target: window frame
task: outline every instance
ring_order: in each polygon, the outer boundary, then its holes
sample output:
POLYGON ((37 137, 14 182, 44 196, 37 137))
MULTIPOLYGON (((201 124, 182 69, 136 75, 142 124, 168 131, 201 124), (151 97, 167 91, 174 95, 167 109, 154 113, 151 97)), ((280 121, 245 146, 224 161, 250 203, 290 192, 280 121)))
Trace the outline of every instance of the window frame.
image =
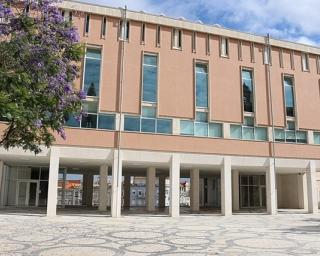
POLYGON ((126 19, 120 19, 119 22, 118 39, 120 41, 129 42, 130 34, 130 20, 126 19))
POLYGON ((229 38, 227 37, 222 36, 221 38, 220 36, 220 57, 225 58, 229 58, 229 38), (223 49, 225 49, 225 52, 223 52, 223 49), (225 48, 223 47, 225 44, 225 48))
POLYGON ((197 59, 194 59, 194 96, 195 94, 194 103, 194 107, 195 111, 194 116, 196 113, 196 112, 200 110, 208 112, 208 120, 210 120, 210 84, 209 67, 210 69, 209 61, 197 59), (207 75, 207 107, 199 106, 197 106, 197 73, 202 73, 207 75), (207 71, 207 73, 199 72, 197 72, 197 64, 206 65, 207 71))
POLYGON ((256 101, 255 80, 254 68, 250 67, 242 66, 240 68, 240 83, 241 93, 242 101, 241 99, 243 118, 243 123, 244 121, 244 117, 247 116, 251 116, 255 117, 256 109, 256 101), (253 111, 251 112, 245 111, 244 101, 243 82, 243 71, 247 71, 251 72, 252 86, 253 99, 253 103, 252 105, 253 111))
POLYGON ((296 120, 297 116, 296 106, 296 102, 295 85, 295 79, 293 74, 291 74, 283 73, 282 76, 283 93, 284 97, 284 105, 285 121, 287 124, 287 121, 291 121, 296 120), (287 77, 291 79, 292 79, 292 89, 293 101, 294 105, 293 107, 294 115, 292 116, 288 116, 287 113, 287 103, 285 91, 286 87, 285 82, 285 78, 287 77))
POLYGON ((141 98, 140 100, 141 104, 141 112, 142 110, 142 106, 155 105, 156 107, 156 112, 158 117, 158 110, 157 108, 159 96, 159 74, 160 58, 160 54, 158 53, 146 51, 142 51, 142 55, 141 72, 141 78, 142 76, 141 83, 141 94, 140 92, 141 98), (156 101, 154 102, 150 101, 146 101, 143 99, 144 91, 144 78, 143 80, 144 74, 144 65, 145 67, 144 61, 145 55, 153 56, 157 57, 157 66, 150 65, 146 65, 149 66, 156 67, 157 69, 157 75, 156 82, 157 80, 156 91, 156 101))
POLYGON ((156 30, 156 47, 160 47, 161 45, 161 26, 159 25, 157 25, 156 30))
POLYGON ((182 50, 182 38, 183 36, 182 29, 178 28, 172 28, 172 49, 177 50, 182 50), (176 41, 176 36, 177 38, 177 44, 179 45, 175 45, 176 41))
MULTIPOLYGON (((102 47, 95 45, 88 45, 90 44, 86 45, 85 50, 83 61, 82 79, 82 85, 81 87, 83 91, 85 91, 84 88, 85 78, 86 66, 86 62, 87 56, 86 58, 87 50, 90 49, 95 49, 95 50, 99 49, 101 52, 100 64, 99 77, 99 95, 97 96, 86 96, 86 98, 100 99, 101 86, 102 82, 103 75, 102 77, 103 63, 103 47, 102 47)), ((94 58, 90 58, 92 59, 99 60, 95 58, 94 58)))
POLYGON ((141 37, 140 41, 141 39, 141 44, 144 45, 145 45, 146 37, 146 32, 145 34, 146 30, 146 23, 142 22, 141 25, 141 37))
POLYGON ((106 16, 102 16, 101 25, 101 38, 104 39, 106 38, 107 30, 107 25, 108 21, 107 23, 107 18, 106 16))
POLYGON ((84 36, 88 36, 88 35, 90 31, 90 22, 91 18, 89 13, 86 13, 85 16, 84 32, 84 36))
POLYGON ((310 72, 310 62, 309 53, 305 52, 301 52, 301 63, 302 71, 305 72, 310 72))
POLYGON ((197 42, 196 44, 197 38, 197 33, 198 32, 194 31, 193 30, 191 40, 192 52, 195 53, 196 53, 196 48, 197 42))

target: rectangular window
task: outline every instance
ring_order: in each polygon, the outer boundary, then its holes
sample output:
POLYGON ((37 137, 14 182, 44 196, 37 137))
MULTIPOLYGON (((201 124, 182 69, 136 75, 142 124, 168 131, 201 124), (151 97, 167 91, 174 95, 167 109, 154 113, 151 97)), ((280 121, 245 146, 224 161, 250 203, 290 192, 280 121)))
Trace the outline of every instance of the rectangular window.
POLYGON ((185 135, 194 135, 194 125, 193 121, 185 120, 181 120, 180 123, 180 134, 185 135))
POLYGON ((141 132, 144 132, 155 133, 156 127, 156 119, 146 118, 141 118, 141 132))
POLYGON ((242 42, 240 39, 238 42, 238 60, 241 61, 243 60, 242 53, 242 42))
POLYGON ((320 132, 315 132, 313 133, 314 139, 314 144, 320 144, 320 132))
POLYGON ((156 46, 159 47, 160 47, 161 39, 161 28, 158 24, 156 31, 156 46))
POLYGON ((140 118, 135 116, 125 116, 124 119, 124 130, 127 131, 138 131, 139 133, 140 129, 140 118))
POLYGON ((284 76, 284 86, 285 98, 286 116, 291 117, 295 117, 295 109, 294 90, 294 84, 293 77, 289 76, 284 76))
POLYGON ((154 107, 143 106, 142 109, 142 117, 155 118, 156 116, 156 108, 154 107))
POLYGON ((61 13, 62 17, 63 15, 64 21, 68 22, 72 22, 72 11, 64 10, 62 10, 61 13))
POLYGON ((320 74, 320 56, 317 56, 316 58, 316 62, 317 74, 320 74))
POLYGON ((309 71, 309 57, 307 53, 301 53, 302 63, 302 70, 305 71, 309 71))
POLYGON ((236 139, 242 139, 242 126, 238 125, 230 125, 230 137, 236 139))
POLYGON ((193 32, 192 35, 192 43, 191 41, 192 45, 192 52, 194 52, 195 54, 196 50, 196 32, 193 32))
POLYGON ((107 22, 107 18, 105 17, 102 18, 101 29, 101 38, 102 38, 104 39, 106 35, 107 22))
POLYGON ((281 48, 279 51, 279 58, 280 68, 283 68, 284 67, 283 62, 283 51, 281 48))
POLYGON ((256 140, 267 141, 268 137, 267 132, 267 128, 263 127, 255 127, 255 138, 256 140))
POLYGON ((194 131, 194 135, 196 136, 207 137, 208 135, 208 123, 195 122, 194 131))
POLYGON ((128 41, 129 39, 130 25, 129 21, 125 20, 121 20, 120 23, 119 39, 121 40, 128 41))
POLYGON ((144 44, 145 42, 145 32, 146 24, 144 23, 142 23, 141 32, 141 43, 144 44))
POLYGON ((264 49, 264 54, 263 56, 264 60, 264 64, 271 64, 271 47, 267 46, 265 46, 264 49))
POLYGON ((158 59, 156 55, 144 54, 143 61, 143 83, 142 88, 143 86, 142 100, 146 102, 150 102, 155 103, 157 102, 157 72, 158 66, 157 68, 158 63, 158 59))
POLYGON ((210 123, 209 126, 209 137, 217 137, 221 138, 223 135, 223 129, 222 124, 218 123, 210 123))
POLYGON ((196 63, 195 71, 196 81, 196 107, 204 108, 208 108, 208 65, 203 63, 196 63))
POLYGON ((85 34, 86 36, 89 32, 90 24, 90 15, 88 14, 86 14, 85 21, 85 34))
POLYGON ((291 69, 294 70, 295 69, 294 56, 294 51, 291 51, 290 54, 290 59, 291 69))
POLYGON ((172 47, 175 49, 181 49, 182 47, 182 31, 179 29, 174 28, 172 34, 172 47))
POLYGON ((207 55, 210 55, 210 49, 211 51, 210 46, 210 36, 208 33, 206 43, 206 51, 207 55))
POLYGON ((227 38, 223 37, 222 37, 220 41, 220 53, 222 57, 228 57, 229 55, 229 40, 227 38))
POLYGON ((208 113, 206 112, 201 112, 197 111, 196 114, 196 118, 194 119, 198 122, 203 122, 207 123, 208 121, 208 113))
POLYGON ((250 46, 250 50, 251 62, 254 63, 255 63, 255 52, 254 51, 255 47, 254 42, 251 42, 250 46))
POLYGON ((101 57, 101 49, 97 49, 87 48, 85 57, 84 78, 84 83, 83 87, 85 92, 87 96, 95 96, 93 97, 99 96, 100 77, 101 57))
POLYGON ((242 80, 243 98, 243 102, 244 112, 254 112, 254 101, 253 74, 252 70, 250 70, 242 69, 242 80))
POLYGON ((168 134, 172 134, 172 120, 170 119, 157 119, 157 131, 155 132, 159 133, 168 134))
POLYGON ((104 114, 100 113, 98 116, 98 128, 101 129, 114 130, 115 128, 115 115, 113 114, 104 114))

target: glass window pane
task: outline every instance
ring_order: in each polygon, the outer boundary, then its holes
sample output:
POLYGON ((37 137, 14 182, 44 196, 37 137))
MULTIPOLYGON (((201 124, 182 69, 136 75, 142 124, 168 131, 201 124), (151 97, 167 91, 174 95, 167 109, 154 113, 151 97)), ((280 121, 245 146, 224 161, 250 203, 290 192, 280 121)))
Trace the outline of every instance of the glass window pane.
POLYGON ((91 114, 87 114, 87 115, 82 117, 81 123, 81 127, 84 128, 97 128, 97 115, 91 114))
POLYGON ((287 129, 290 130, 295 130, 295 122, 293 121, 287 121, 287 129))
POLYGON ((88 58, 92 58, 101 59, 101 49, 87 49, 86 53, 86 57, 88 58))
POLYGON ((286 114, 288 116, 294 117, 295 115, 294 104, 295 106, 294 99, 293 82, 293 78, 291 77, 284 77, 285 93, 286 114))
POLYGON ((249 126, 254 126, 254 118, 252 117, 244 117, 244 125, 249 126))
POLYGON ((307 143, 307 133, 304 131, 296 131, 296 138, 298 143, 307 143))
POLYGON ((124 130, 127 131, 140 131, 140 117, 130 116, 125 116, 124 121, 124 130))
POLYGON ((194 133, 194 125, 193 121, 183 120, 181 120, 180 123, 180 134, 185 135, 193 135, 194 133))
POLYGON ((208 136, 208 124, 206 123, 200 123, 196 122, 195 125, 195 130, 194 134, 197 136, 208 136))
POLYGON ((286 131, 286 142, 296 142, 296 138, 295 131, 286 131))
POLYGON ((148 65, 157 66, 157 56, 155 55, 144 55, 144 64, 148 65))
POLYGON ((318 132, 314 132, 314 144, 320 144, 320 133, 318 132))
POLYGON ((65 117, 66 122, 65 125, 71 127, 80 127, 80 121, 79 121, 72 115, 68 115, 70 116, 65 117))
POLYGON ((170 119, 157 119, 157 133, 173 134, 172 133, 172 120, 170 119))
POLYGON ((250 140, 254 140, 254 128, 252 127, 243 127, 243 139, 250 140))
POLYGON ((196 66, 196 106, 199 107, 208 107, 208 67, 206 64, 202 63, 197 63, 196 66))
POLYGON ((209 136, 212 137, 222 137, 223 135, 223 133, 222 124, 216 123, 210 123, 209 126, 209 136))
POLYGON ((285 140, 285 131, 282 129, 276 129, 274 130, 275 136, 275 141, 277 141, 284 142, 285 140))
POLYGON ((157 67, 149 66, 144 65, 143 74, 143 101, 152 102, 157 102, 157 67))
POLYGON ((105 129, 114 130, 115 128, 115 115, 101 114, 99 114, 98 123, 98 128, 101 129, 105 129))
POLYGON ((153 119, 142 118, 141 121, 141 131, 144 132, 148 132, 155 133, 155 121, 157 120, 153 119))
POLYGON ((142 116, 144 117, 155 118, 156 116, 156 108, 154 107, 142 107, 142 116))
POLYGON ((256 140, 260 140, 267 141, 268 138, 267 133, 267 128, 261 127, 255 127, 255 138, 256 140))
POLYGON ((101 62, 100 57, 101 59, 101 50, 96 50, 88 49, 86 55, 85 62, 84 83, 84 91, 86 92, 87 96, 99 96, 100 71, 101 62), (90 58, 90 57, 99 55, 95 51, 100 51, 99 59, 94 59, 90 58))
POLYGON ((242 138, 242 126, 236 125, 230 125, 230 136, 231 138, 240 139, 242 138))
POLYGON ((85 112, 90 113, 97 113, 98 107, 98 101, 87 101, 83 103, 83 107, 85 112))
POLYGON ((253 86, 252 75, 252 71, 248 70, 242 70, 242 76, 243 94, 243 99, 244 111, 247 112, 254 112, 254 103, 253 86))
POLYGON ((194 119, 198 122, 208 122, 208 113, 206 112, 201 112, 197 111, 196 114, 196 119, 194 119))
POLYGON ((240 178, 240 184, 243 185, 248 185, 249 184, 248 181, 248 176, 245 176, 241 175, 240 178))

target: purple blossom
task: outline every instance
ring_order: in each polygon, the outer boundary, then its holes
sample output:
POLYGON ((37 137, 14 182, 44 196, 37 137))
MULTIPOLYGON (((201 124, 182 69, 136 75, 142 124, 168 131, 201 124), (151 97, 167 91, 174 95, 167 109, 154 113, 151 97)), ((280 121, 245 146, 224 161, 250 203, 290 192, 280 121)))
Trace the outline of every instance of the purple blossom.
POLYGON ((85 100, 86 98, 86 93, 82 90, 80 90, 79 93, 79 97, 81 100, 85 100))
POLYGON ((38 129, 42 127, 42 121, 39 119, 37 119, 34 123, 35 127, 38 128, 38 129))
POLYGON ((61 127, 57 129, 58 134, 65 140, 66 140, 66 136, 65 131, 63 127, 61 127))

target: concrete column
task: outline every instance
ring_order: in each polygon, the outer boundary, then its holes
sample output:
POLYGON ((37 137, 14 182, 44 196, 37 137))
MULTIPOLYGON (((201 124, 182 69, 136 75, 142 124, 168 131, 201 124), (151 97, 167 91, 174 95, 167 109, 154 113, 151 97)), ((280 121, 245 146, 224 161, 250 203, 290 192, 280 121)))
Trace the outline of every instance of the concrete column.
POLYGON ((268 214, 269 214, 273 215, 277 213, 277 203, 276 194, 277 196, 276 187, 276 174, 275 170, 274 161, 273 159, 269 159, 269 161, 266 172, 266 184, 267 210, 268 214))
POLYGON ((296 174, 297 182, 298 203, 298 207, 299 209, 303 209, 307 210, 308 209, 307 200, 306 180, 306 174, 304 173, 298 173, 300 174, 296 174))
POLYGON ((308 202, 308 212, 314 214, 314 213, 318 213, 318 208, 317 189, 316 174, 316 170, 315 161, 313 160, 312 159, 309 163, 309 167, 307 170, 307 182, 308 202))
POLYGON ((239 198, 239 171, 237 170, 232 170, 232 192, 233 196, 232 201, 233 211, 239 211, 240 207, 239 198))
POLYGON ((232 190, 231 163, 231 157, 227 156, 223 158, 223 164, 221 170, 221 211, 222 215, 227 216, 232 215, 232 190))
POLYGON ((83 188, 82 201, 82 205, 84 205, 88 207, 92 207, 93 188, 93 174, 87 172, 83 174, 83 188))
POLYGON ((122 185, 122 152, 117 150, 114 150, 114 154, 112 168, 112 185, 111 206, 111 216, 116 218, 121 217, 121 209, 122 199, 121 195, 122 185))
POLYGON ((105 165, 100 166, 100 175, 99 194, 99 211, 107 211, 107 205, 108 187, 108 165, 105 164, 105 165))
POLYGON ((173 154, 170 161, 170 203, 169 212, 171 217, 177 217, 179 216, 180 206, 180 158, 179 154, 173 154))
POLYGON ((149 167, 147 171, 147 211, 155 211, 155 190, 156 172, 156 168, 152 167, 149 167))
POLYGON ((131 189, 131 176, 126 175, 124 178, 124 208, 129 209, 130 207, 131 197, 130 199, 131 192, 130 187, 131 189))
POLYGON ((0 207, 3 207, 4 205, 4 196, 5 192, 4 194, 5 188, 5 173, 4 162, 2 161, 0 161, 0 207))
POLYGON ((159 178, 159 198, 158 200, 159 204, 159 208, 165 208, 165 197, 166 181, 166 176, 164 175, 160 175, 159 178))
POLYGON ((200 194, 199 181, 199 169, 192 169, 190 172, 191 184, 190 195, 191 211, 195 212, 199 212, 199 203, 200 197, 199 192, 200 194))
POLYGON ((50 154, 49 178, 48 185, 48 191, 47 212, 47 216, 56 216, 57 200, 58 179, 59 169, 59 162, 60 152, 59 148, 55 147, 51 147, 50 154))
POLYGON ((65 206, 65 197, 66 183, 67 171, 65 168, 63 171, 63 176, 62 187, 61 200, 61 204, 64 208, 65 206))

